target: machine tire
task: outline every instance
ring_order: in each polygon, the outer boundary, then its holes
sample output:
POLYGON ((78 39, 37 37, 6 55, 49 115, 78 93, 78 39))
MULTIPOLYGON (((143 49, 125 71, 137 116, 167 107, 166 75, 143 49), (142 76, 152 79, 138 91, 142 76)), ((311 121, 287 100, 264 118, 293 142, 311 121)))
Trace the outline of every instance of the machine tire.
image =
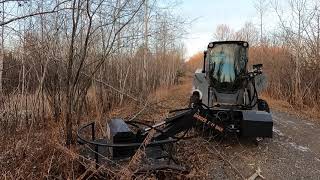
POLYGON ((260 99, 259 98, 257 103, 258 105, 258 110, 262 111, 266 111, 266 112, 270 113, 270 109, 268 103, 264 100, 260 99))

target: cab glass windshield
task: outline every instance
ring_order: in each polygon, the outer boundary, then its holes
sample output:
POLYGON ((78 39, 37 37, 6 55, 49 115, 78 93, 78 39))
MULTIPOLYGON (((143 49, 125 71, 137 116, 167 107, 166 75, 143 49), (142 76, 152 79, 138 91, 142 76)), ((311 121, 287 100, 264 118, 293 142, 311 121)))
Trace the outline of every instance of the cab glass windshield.
POLYGON ((214 87, 215 87, 217 91, 222 91, 226 92, 230 91, 234 91, 238 89, 240 85, 239 78, 241 74, 246 72, 247 56, 247 49, 241 45, 235 44, 216 44, 213 48, 209 49, 207 57, 209 62, 209 72, 210 78, 214 87))

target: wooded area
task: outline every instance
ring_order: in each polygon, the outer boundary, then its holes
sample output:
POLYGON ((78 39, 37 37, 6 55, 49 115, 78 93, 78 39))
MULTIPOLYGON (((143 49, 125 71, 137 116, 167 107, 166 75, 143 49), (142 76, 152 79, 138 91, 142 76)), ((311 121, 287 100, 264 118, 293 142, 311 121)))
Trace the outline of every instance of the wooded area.
POLYGON ((72 141, 72 130, 75 125, 79 125, 81 117, 88 116, 93 118, 104 113, 128 100, 142 102, 148 93, 160 86, 169 86, 177 83, 182 71, 181 66, 183 62, 183 47, 179 40, 183 32, 183 20, 169 11, 175 4, 161 4, 154 0, 143 0, 139 1, 129 0, 58 0, 54 1, 22 0, 6 0, 1 2, 2 10, 1 36, 2 44, 2 51, 0 61, 1 74, 0 79, 0 89, 3 93, 1 103, 2 112, 1 125, 2 138, 21 128, 33 126, 44 126, 50 121, 65 121, 67 139, 66 143, 70 145, 72 141))
MULTIPOLYGON (((119 173, 106 169, 94 169, 94 164, 81 164, 76 143, 76 129, 85 122, 93 121, 106 123, 106 114, 116 109, 132 103, 142 111, 149 104, 148 97, 157 90, 171 87, 180 83, 182 79, 202 66, 203 53, 199 52, 185 62, 185 48, 182 40, 187 32, 187 20, 172 11, 180 2, 160 0, 0 0, 0 116, 0 141, 0 175, 14 179, 40 177, 64 179, 84 178, 90 170, 94 174, 100 170, 108 175, 119 173), (85 171, 81 167, 89 167, 85 171)), ((295 109, 308 108, 317 113, 320 109, 320 5, 318 1, 298 0, 288 0, 286 9, 276 0, 269 1, 257 0, 255 6, 259 23, 247 22, 239 30, 234 30, 227 24, 222 24, 213 29, 212 36, 214 40, 240 40, 249 41, 249 64, 262 63, 269 83, 264 95, 274 99, 278 99, 289 102, 295 109), (279 22, 275 31, 266 31, 265 17, 269 12, 275 13, 279 22)), ((205 47, 211 39, 203 43, 205 47)))

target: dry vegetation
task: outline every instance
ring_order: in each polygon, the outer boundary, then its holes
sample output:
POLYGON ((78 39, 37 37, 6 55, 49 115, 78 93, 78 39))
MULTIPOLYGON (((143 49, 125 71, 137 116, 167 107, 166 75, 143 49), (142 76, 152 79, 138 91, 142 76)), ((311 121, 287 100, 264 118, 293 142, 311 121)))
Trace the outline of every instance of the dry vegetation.
POLYGON ((182 75, 183 55, 183 47, 180 42, 181 36, 184 32, 184 20, 170 11, 178 4, 154 0, 47 0, 5 0, 0 2, 1 8, 0 89, 1 93, 0 106, 1 110, 0 129, 1 134, 0 153, 0 170, 1 178, 22 178, 31 179, 36 177, 63 178, 78 178, 83 173, 91 172, 90 163, 86 165, 88 171, 82 171, 75 143, 75 131, 82 123, 94 120, 105 123, 109 113, 121 106, 125 108, 144 106, 149 93, 160 87, 167 87, 178 83, 182 75))
MULTIPOLYGON (((184 32, 184 20, 172 13, 172 9, 175 5, 156 0, 0 0, 1 13, 0 94, 0 178, 23 179, 46 178, 68 179, 95 177, 120 177, 122 172, 120 168, 102 167, 95 169, 95 163, 78 154, 79 147, 75 144, 75 131, 82 123, 95 120, 103 126, 107 119, 117 116, 131 119, 135 113, 139 113, 139 118, 154 121, 162 119, 168 110, 187 104, 190 83, 172 87, 182 81, 185 69, 191 72, 202 65, 202 52, 189 59, 186 68, 183 61, 183 47, 180 40, 184 32), (178 89, 185 93, 171 95, 178 89)), ((283 100, 296 109, 306 108, 319 113, 320 89, 320 20, 319 4, 309 4, 305 1, 291 0, 289 12, 294 16, 284 22, 281 8, 275 3, 269 4, 270 8, 279 13, 280 23, 279 31, 269 34, 263 32, 263 16, 265 12, 263 1, 257 4, 258 11, 261 15, 261 25, 260 32, 250 23, 246 23, 242 29, 235 32, 226 25, 219 26, 215 34, 217 40, 239 39, 248 41, 251 45, 250 58, 251 62, 263 62, 269 81, 269 86, 265 93, 268 98, 283 100)), ((208 154, 194 156, 194 151, 188 151, 181 159, 191 163, 195 162, 194 168, 189 175, 175 175, 184 178, 208 177, 199 170, 203 166, 197 158, 208 159, 208 154)))

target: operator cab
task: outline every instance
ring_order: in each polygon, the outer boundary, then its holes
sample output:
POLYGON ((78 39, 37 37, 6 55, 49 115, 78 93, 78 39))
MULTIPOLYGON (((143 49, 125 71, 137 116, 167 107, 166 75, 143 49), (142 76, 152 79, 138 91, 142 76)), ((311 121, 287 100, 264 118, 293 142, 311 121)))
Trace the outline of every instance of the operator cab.
POLYGON ((204 61, 202 70, 196 72, 193 84, 193 94, 194 96, 198 94, 199 100, 206 105, 211 107, 216 106, 249 106, 257 101, 253 79, 248 81, 247 76, 249 73, 247 68, 248 60, 248 52, 249 46, 248 42, 242 41, 216 41, 208 44, 207 51, 204 52, 204 61))
POLYGON ((202 113, 202 117, 209 116, 218 118, 212 121, 215 127, 217 125, 226 131, 240 133, 241 136, 250 137, 272 137, 272 129, 273 123, 269 107, 266 101, 259 99, 258 94, 265 86, 265 79, 262 72, 262 64, 257 64, 253 65, 253 69, 248 70, 248 56, 249 44, 244 41, 219 41, 209 43, 207 49, 204 53, 204 59, 203 68, 196 71, 193 80, 193 88, 189 103, 190 107, 205 106, 209 112, 202 113))
POLYGON ((234 93, 240 89, 242 84, 242 76, 247 72, 248 52, 248 43, 241 41, 228 41, 226 42, 213 42, 209 43, 208 48, 205 59, 206 76, 209 80, 212 87, 214 87, 217 92, 222 93, 220 92, 229 93, 234 93))

